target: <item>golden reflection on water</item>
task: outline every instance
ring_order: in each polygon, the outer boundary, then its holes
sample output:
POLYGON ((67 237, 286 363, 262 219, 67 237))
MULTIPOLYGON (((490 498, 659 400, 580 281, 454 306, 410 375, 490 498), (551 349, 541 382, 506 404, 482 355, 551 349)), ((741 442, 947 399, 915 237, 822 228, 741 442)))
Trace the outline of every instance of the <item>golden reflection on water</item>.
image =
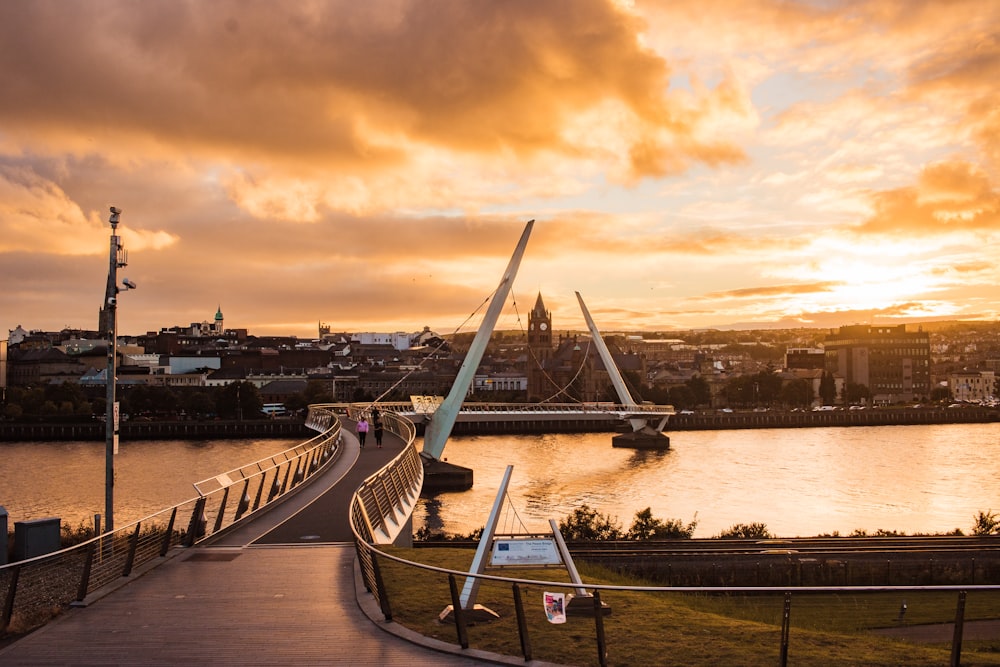
POLYGON ((763 522, 775 536, 805 536, 885 529, 909 533, 946 533, 958 528, 969 534, 977 512, 1000 507, 1000 424, 672 432, 669 452, 645 452, 611 447, 611 434, 552 434, 540 436, 477 436, 452 438, 443 454, 450 462, 474 469, 476 483, 471 491, 440 494, 420 501, 413 525, 464 535, 484 525, 506 466, 513 465, 508 501, 501 515, 501 531, 547 531, 549 519, 561 520, 583 504, 615 518, 627 530, 636 512, 650 507, 654 517, 689 523, 697 517, 696 537, 711 537, 737 523, 763 522))

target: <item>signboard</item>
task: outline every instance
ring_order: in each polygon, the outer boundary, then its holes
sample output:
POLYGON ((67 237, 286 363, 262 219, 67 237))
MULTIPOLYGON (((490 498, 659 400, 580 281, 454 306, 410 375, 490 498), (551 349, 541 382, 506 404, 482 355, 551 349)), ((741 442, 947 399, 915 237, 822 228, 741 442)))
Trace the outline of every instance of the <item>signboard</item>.
POLYGON ((117 455, 119 452, 119 438, 120 416, 120 403, 116 400, 113 404, 113 455, 117 455))
POLYGON ((497 538, 493 544, 491 563, 493 567, 519 566, 561 565, 562 561, 553 538, 531 539, 501 539, 497 538))

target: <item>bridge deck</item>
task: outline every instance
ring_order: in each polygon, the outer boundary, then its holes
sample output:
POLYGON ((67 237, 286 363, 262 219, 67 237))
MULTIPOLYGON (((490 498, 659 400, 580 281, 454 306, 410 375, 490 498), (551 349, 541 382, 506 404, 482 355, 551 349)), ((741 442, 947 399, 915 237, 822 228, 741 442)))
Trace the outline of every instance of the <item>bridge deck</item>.
POLYGON ((409 635, 395 624, 383 621, 368 593, 355 587, 355 556, 347 521, 347 498, 360 481, 400 451, 403 442, 387 433, 383 450, 370 443, 363 451, 345 428, 345 447, 335 464, 276 507, 209 544, 175 552, 156 565, 87 600, 87 607, 71 609, 39 630, 0 650, 0 663, 5 667, 51 665, 312 665, 475 665, 495 663, 525 665, 524 661, 451 646, 411 635, 409 641, 396 635, 409 635))

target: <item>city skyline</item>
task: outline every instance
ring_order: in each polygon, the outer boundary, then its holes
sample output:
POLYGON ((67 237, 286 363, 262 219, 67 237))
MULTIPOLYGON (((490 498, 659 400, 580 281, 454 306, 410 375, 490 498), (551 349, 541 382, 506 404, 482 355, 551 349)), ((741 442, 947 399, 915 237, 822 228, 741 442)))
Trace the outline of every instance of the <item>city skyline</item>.
POLYGON ((537 220, 498 330, 521 330, 539 292, 559 329, 586 329, 573 292, 580 291, 601 331, 662 331, 710 328, 811 328, 1000 318, 997 236, 1000 232, 1000 35, 1000 3, 873 0, 644 2, 563 0, 533 3, 320 1, 307 4, 96 1, 0 3, 0 279, 0 328, 95 329, 108 271, 108 206, 122 208, 120 234, 130 265, 118 271, 139 285, 119 300, 119 332, 136 333, 209 319, 220 306, 228 323, 260 335, 316 336, 319 321, 338 331, 455 331, 492 294, 527 219, 537 220))

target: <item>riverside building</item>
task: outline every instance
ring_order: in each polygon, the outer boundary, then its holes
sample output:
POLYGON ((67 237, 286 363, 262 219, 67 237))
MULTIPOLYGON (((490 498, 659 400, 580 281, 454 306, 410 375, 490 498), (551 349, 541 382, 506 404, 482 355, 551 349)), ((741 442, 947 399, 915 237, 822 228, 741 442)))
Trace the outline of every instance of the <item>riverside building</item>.
POLYGON ((930 335, 922 330, 906 331, 906 325, 890 326, 853 325, 831 332, 824 341, 825 357, 825 370, 844 378, 846 384, 867 385, 874 403, 891 403, 926 399, 930 394, 931 387, 930 364, 930 335))

